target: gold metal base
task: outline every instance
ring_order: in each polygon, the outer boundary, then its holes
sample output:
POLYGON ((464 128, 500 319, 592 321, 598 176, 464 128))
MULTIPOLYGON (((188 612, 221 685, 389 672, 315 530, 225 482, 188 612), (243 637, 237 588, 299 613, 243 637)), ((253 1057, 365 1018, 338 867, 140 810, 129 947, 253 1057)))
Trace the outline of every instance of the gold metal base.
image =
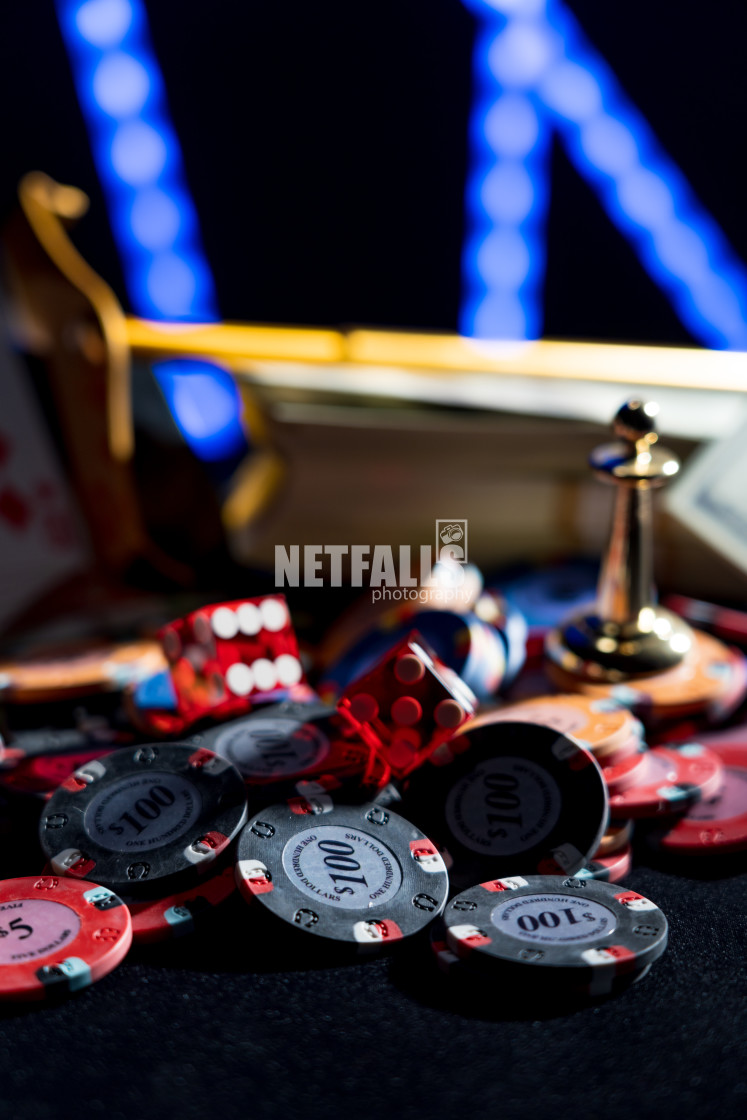
POLYGON ((575 616, 547 636, 546 654, 556 664, 568 673, 587 680, 613 683, 663 672, 676 666, 693 646, 693 636, 690 627, 674 613, 656 605, 642 607, 636 618, 621 624, 603 620, 593 613, 575 616))

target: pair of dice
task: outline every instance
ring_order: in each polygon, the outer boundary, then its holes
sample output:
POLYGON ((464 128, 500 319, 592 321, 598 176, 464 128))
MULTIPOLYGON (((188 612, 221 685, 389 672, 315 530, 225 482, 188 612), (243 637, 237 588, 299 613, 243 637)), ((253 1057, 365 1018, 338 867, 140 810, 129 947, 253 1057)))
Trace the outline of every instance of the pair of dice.
MULTIPOLYGON (((200 720, 224 721, 247 713, 254 705, 290 697, 301 700, 313 695, 305 681, 296 638, 283 595, 272 595, 254 599, 219 604, 197 610, 163 628, 160 635, 169 668, 164 680, 170 709, 137 705, 138 689, 130 695, 130 709, 140 727, 158 734, 179 734, 200 720)), ((351 722, 368 749, 384 759, 395 777, 405 777, 457 730, 475 711, 477 700, 455 672, 441 662, 415 631, 396 644, 372 669, 347 687, 337 704, 341 735, 349 739, 351 722)))

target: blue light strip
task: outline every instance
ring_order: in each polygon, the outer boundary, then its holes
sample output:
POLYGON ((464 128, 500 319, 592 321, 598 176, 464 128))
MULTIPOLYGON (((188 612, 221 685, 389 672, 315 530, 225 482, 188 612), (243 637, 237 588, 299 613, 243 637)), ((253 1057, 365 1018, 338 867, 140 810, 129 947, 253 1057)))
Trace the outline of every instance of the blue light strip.
MULTIPOLYGON (((122 263, 131 304, 135 312, 150 319, 209 322, 219 318, 213 281, 201 244, 196 212, 187 188, 179 144, 169 120, 163 82, 149 38, 146 13, 142 0, 56 0, 59 20, 71 62, 78 95, 90 137, 97 170, 105 192, 112 227, 122 263)), ((241 418, 241 399, 228 373, 207 361, 185 360, 155 364, 154 373, 183 437, 200 459, 212 461, 241 456, 247 445, 241 418)))
POLYGON ((503 90, 492 71, 490 52, 495 36, 483 33, 475 49, 475 74, 477 95, 471 121, 472 162, 466 190, 467 210, 467 231, 462 260, 465 294, 460 316, 461 333, 479 337, 510 338, 536 337, 542 332, 541 307, 544 272, 544 224, 547 202, 549 130, 534 97, 522 91, 503 90))
POLYGON ((179 144, 170 123, 162 79, 150 42, 145 11, 141 0, 57 0, 58 17, 71 61, 79 100, 90 135, 96 167, 106 194, 112 228, 121 257, 131 303, 137 313, 150 318, 183 321, 212 321, 218 317, 212 278, 201 246, 196 213, 187 189, 179 144))
MULTIPOLYGON (((561 0, 463 0, 484 21, 474 63, 478 82, 485 89, 484 69, 486 65, 493 79, 493 108, 513 96, 517 122, 526 114, 525 104, 534 104, 542 134, 557 128, 576 167, 597 192, 611 220, 631 242, 644 267, 669 298, 684 325, 703 343, 714 348, 747 349, 747 271, 715 222, 701 205, 677 167, 664 153, 648 125, 626 97, 612 71, 590 45, 561 0)), ((481 337, 506 337, 522 319, 514 312, 504 320, 499 310, 490 313, 491 285, 504 268, 502 242, 490 240, 506 223, 491 216, 479 193, 479 185, 504 162, 504 154, 496 152, 489 133, 490 110, 486 111, 483 97, 479 97, 473 123, 472 168, 466 196, 471 235, 466 253, 462 330, 481 337)), ((539 276, 544 263, 541 254, 526 274, 536 282, 520 285, 516 271, 510 293, 523 306, 525 330, 513 330, 513 337, 538 337, 541 332, 539 276)), ((538 202, 532 219, 536 240, 525 239, 530 252, 541 248, 541 221, 545 204, 546 163, 523 159, 538 202)), ((522 233, 522 222, 514 219, 513 231, 522 233)))

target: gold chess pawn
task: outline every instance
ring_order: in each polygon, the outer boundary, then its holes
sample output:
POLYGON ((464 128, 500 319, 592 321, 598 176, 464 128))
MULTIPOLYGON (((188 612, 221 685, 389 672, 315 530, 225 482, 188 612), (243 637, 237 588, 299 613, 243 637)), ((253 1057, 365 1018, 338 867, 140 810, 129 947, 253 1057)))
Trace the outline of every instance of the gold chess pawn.
POLYGON ((547 636, 546 655, 568 673, 588 681, 617 682, 659 673, 676 666, 693 645, 693 633, 680 617, 658 605, 653 579, 653 492, 679 472, 679 457, 659 444, 654 420, 659 408, 654 402, 630 400, 620 408, 612 424, 616 441, 599 446, 591 453, 590 464, 599 479, 616 487, 612 528, 599 579, 596 606, 591 613, 574 615, 547 636))

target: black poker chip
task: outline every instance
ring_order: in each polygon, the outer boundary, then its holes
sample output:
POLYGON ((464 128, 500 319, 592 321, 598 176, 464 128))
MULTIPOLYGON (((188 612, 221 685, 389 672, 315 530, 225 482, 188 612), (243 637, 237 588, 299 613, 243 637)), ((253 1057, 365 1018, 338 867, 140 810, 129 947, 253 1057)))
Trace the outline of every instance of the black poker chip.
POLYGON ((594 987, 593 975, 581 974, 575 981, 530 968, 518 969, 513 973, 498 966, 495 970, 474 967, 470 957, 460 957, 450 948, 442 915, 429 927, 430 964, 448 979, 450 995, 468 1001, 483 1013, 486 1006, 486 988, 499 998, 497 1007, 503 1010, 507 1001, 516 1000, 521 1009, 522 1017, 545 1012, 552 1006, 564 1012, 577 1003, 584 1004, 596 998, 605 998, 621 994, 646 977, 653 964, 646 965, 638 971, 617 975, 597 991, 594 987))
POLYGON ((621 978, 634 978, 661 956, 666 949, 668 933, 667 918, 655 904, 638 893, 600 880, 541 876, 515 876, 486 882, 464 891, 449 902, 443 915, 448 950, 474 968, 485 970, 510 982, 531 973, 549 985, 559 981, 592 994, 607 994, 621 978))
POLYGON ((608 794, 602 772, 591 754, 571 739, 544 725, 502 721, 485 716, 466 724, 457 737, 439 749, 411 779, 401 809, 445 850, 452 887, 458 890, 477 882, 514 873, 571 875, 582 868, 597 851, 608 820, 608 794))
POLYGON ((322 797, 311 803, 300 797, 265 809, 247 824, 239 839, 236 874, 239 889, 245 899, 306 934, 364 949, 391 945, 422 930, 443 910, 448 894, 448 876, 441 855, 421 831, 381 804, 335 805, 330 797, 322 797))
MULTIPOLYGON (((22 730, 14 733, 11 739, 0 748, 0 771, 11 770, 19 764, 31 759, 59 755, 69 755, 95 749, 114 750, 123 742, 123 734, 106 727, 95 732, 74 728, 44 728, 37 730, 22 730)), ((128 741, 132 742, 131 734, 128 741)))
POLYGON ((54 873, 100 882, 124 893, 175 886, 201 874, 225 850, 247 819, 245 786, 237 770, 228 761, 203 748, 169 744, 154 744, 119 750, 87 763, 63 782, 46 805, 40 824, 40 843, 54 873))
POLYGON ((366 801, 389 781, 390 771, 383 754, 374 751, 360 736, 358 726, 347 714, 320 702, 308 703, 287 701, 266 707, 192 735, 183 741, 196 747, 204 746, 230 761, 245 779, 251 803, 269 804, 291 795, 299 782, 324 777, 336 779, 331 785, 345 786, 347 797, 366 801))
POLYGON ((265 785, 294 780, 301 776, 321 772, 330 754, 330 737, 326 724, 335 715, 336 709, 320 702, 311 704, 288 701, 254 711, 245 716, 216 725, 184 739, 190 745, 204 747, 229 760, 248 783, 265 785))

